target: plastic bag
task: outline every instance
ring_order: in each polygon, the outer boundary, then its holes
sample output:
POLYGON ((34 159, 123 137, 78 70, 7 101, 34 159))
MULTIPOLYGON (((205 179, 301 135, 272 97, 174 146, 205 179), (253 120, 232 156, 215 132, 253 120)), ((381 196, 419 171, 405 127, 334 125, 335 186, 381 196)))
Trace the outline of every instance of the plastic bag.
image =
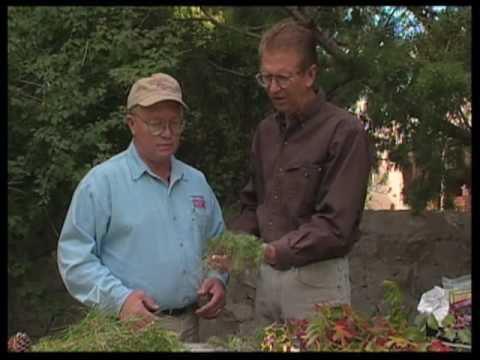
POLYGON ((417 310, 421 313, 433 314, 439 326, 442 326, 442 322, 444 318, 448 315, 449 309, 449 292, 441 287, 435 286, 434 288, 428 291, 423 294, 417 308, 417 310))
POLYGON ((451 305, 456 303, 463 302, 466 300, 471 300, 471 274, 466 275, 462 276, 452 279, 446 277, 442 277, 442 284, 444 288, 449 292, 449 301, 451 305))

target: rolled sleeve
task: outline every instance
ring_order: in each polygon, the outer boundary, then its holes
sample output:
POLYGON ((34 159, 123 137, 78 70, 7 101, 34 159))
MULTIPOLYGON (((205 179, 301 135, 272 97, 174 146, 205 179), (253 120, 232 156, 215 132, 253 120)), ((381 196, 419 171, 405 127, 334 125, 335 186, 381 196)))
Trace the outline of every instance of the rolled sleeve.
POLYGON ((215 278, 221 281, 225 288, 227 287, 229 281, 230 275, 228 272, 220 272, 212 270, 208 271, 206 278, 215 278))

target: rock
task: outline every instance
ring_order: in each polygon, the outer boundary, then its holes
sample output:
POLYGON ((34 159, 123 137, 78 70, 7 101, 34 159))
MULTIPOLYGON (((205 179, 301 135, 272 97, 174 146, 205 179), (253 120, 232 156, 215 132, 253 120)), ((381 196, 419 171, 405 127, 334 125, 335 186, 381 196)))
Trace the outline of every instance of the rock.
POLYGON ((214 347, 206 343, 183 343, 183 344, 187 349, 188 352, 225 352, 229 350, 221 348, 214 347))
POLYGON ((253 319, 254 313, 252 306, 246 304, 239 303, 235 304, 227 305, 229 309, 230 310, 237 321, 243 321, 241 322, 248 320, 253 319))

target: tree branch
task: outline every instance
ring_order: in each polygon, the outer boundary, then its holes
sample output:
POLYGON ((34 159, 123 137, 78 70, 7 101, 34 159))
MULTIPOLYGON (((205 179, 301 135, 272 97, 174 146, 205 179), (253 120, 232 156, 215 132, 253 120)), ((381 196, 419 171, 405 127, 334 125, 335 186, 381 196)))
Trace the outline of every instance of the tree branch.
POLYGON ((429 17, 433 14, 431 10, 430 11, 427 7, 411 6, 406 6, 406 7, 417 19, 421 24, 425 30, 427 32, 430 28, 430 22, 433 20, 429 17), (424 10, 426 13, 425 15, 423 12, 424 10))
POLYGON ((453 124, 448 121, 443 121, 442 124, 442 128, 447 132, 450 137, 456 139, 460 141, 464 144, 470 144, 472 140, 471 131, 468 130, 460 127, 453 124))
POLYGON ((87 57, 89 46, 89 40, 87 40, 84 52, 84 54, 81 65, 83 67, 85 63, 87 57))
POLYGON ((41 104, 42 103, 42 99, 29 94, 25 92, 21 89, 17 87, 13 87, 13 89, 17 91, 22 96, 24 96, 41 104))
POLYGON ((208 20, 216 25, 227 29, 256 39, 260 39, 261 37, 259 34, 253 33, 247 30, 237 28, 233 26, 228 25, 221 23, 214 18, 204 7, 200 6, 201 11, 204 13, 208 20))
POLYGON ((217 64, 210 60, 208 60, 206 61, 216 69, 222 72, 230 73, 230 74, 244 78, 251 79, 251 76, 234 70, 225 68, 217 64))
POLYGON ((387 28, 388 27, 391 20, 394 14, 397 10, 397 7, 394 7, 393 11, 390 14, 384 25, 384 28, 387 28))
POLYGON ((287 9, 292 17, 297 21, 313 30, 318 44, 324 48, 327 52, 338 60, 343 63, 348 62, 349 58, 340 48, 334 39, 330 38, 328 32, 320 28, 315 24, 313 20, 309 18, 304 14, 300 11, 299 7, 295 6, 286 6, 287 9))
POLYGON ((34 82, 21 79, 17 81, 20 83, 21 83, 29 85, 33 85, 37 87, 42 88, 44 87, 44 85, 39 83, 34 82))
POLYGON ((466 116, 463 110, 461 108, 457 110, 457 113, 462 120, 465 127, 471 130, 471 122, 466 116))
POLYGON ((334 98, 336 93, 338 90, 339 89, 344 86, 351 82, 354 78, 353 74, 350 71, 347 76, 341 81, 336 84, 335 85, 327 94, 327 99, 332 99, 334 98))
MULTIPOLYGON (((240 29, 228 25, 222 24, 217 21, 216 24, 237 32, 243 33, 247 33, 246 35, 254 36, 260 38, 261 36, 250 31, 262 31, 267 28, 267 25, 251 26, 240 29)), ((206 21, 211 22, 216 21, 214 18, 210 17, 202 17, 194 16, 196 17, 176 18, 172 18, 168 20, 170 21, 187 22, 189 21, 202 22, 206 21)))

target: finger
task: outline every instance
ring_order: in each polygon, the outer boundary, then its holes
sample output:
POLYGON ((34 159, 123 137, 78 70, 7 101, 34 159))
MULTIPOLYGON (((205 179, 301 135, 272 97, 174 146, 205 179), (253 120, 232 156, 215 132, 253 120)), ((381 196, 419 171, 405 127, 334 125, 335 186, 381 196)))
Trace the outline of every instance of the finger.
POLYGON ((226 303, 224 298, 220 298, 215 301, 210 301, 195 312, 198 316, 200 316, 208 318, 214 317, 219 314, 216 312, 218 312, 222 311, 226 303))
POLYGON ((211 291, 212 296, 209 302, 209 304, 211 304, 216 307, 217 305, 221 303, 222 300, 224 300, 224 292, 217 287, 219 286, 215 286, 211 291))
POLYGON ((201 307, 196 310, 195 313, 199 316, 205 317, 207 315, 211 314, 211 313, 214 308, 211 303, 212 302, 208 302, 208 303, 201 307))
POLYGON ((157 317, 154 315, 143 306, 139 306, 136 310, 129 313, 124 317, 124 320, 126 320, 143 321, 145 318, 148 322, 153 320, 157 317))
POLYGON ((139 331, 150 325, 154 323, 157 318, 157 317, 152 314, 149 311, 145 310, 143 312, 139 312, 130 314, 128 317, 123 319, 125 322, 126 320, 130 327, 131 326, 133 330, 139 331))
POLYGON ((201 285, 197 292, 198 295, 203 295, 209 291, 213 284, 212 281, 212 279, 206 279, 201 285))
POLYGON ((200 308, 202 309, 199 309, 194 313, 198 316, 203 318, 210 319, 215 317, 215 312, 208 309, 200 308))
POLYGON ((151 312, 155 311, 159 309, 159 305, 156 302, 151 296, 145 295, 142 301, 147 310, 148 310, 151 312))
POLYGON ((224 309, 223 307, 219 307, 219 308, 208 310, 203 311, 201 312, 197 312, 197 315, 207 319, 212 319, 217 317, 221 314, 224 309))

